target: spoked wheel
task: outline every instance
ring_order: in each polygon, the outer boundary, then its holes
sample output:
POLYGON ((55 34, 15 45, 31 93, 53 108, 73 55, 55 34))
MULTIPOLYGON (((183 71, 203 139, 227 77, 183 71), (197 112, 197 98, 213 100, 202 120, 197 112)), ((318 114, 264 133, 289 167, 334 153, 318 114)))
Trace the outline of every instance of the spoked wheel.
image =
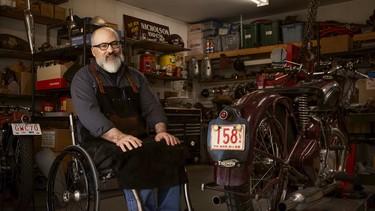
POLYGON ((12 136, 12 147, 11 152, 7 153, 7 157, 10 158, 10 178, 8 178, 10 193, 11 191, 11 196, 17 209, 15 210, 31 210, 31 205, 33 194, 33 180, 34 182, 33 173, 33 158, 34 160, 33 151, 33 136, 12 136))
POLYGON ((283 132, 278 121, 266 115, 264 117, 257 126, 254 142, 254 158, 252 164, 253 165, 249 183, 235 187, 226 187, 227 190, 244 193, 249 192, 251 196, 242 196, 235 194, 226 194, 228 210, 254 210, 258 211, 275 210, 279 201, 285 197, 287 186, 287 179, 280 177, 278 181, 275 180, 280 176, 281 164, 276 158, 281 159, 282 157, 281 145, 282 141, 281 136, 283 132))
POLYGON ((84 149, 78 146, 71 146, 67 148, 57 156, 52 165, 49 173, 47 187, 47 208, 49 211, 60 210, 99 210, 99 193, 97 179, 97 172, 92 160, 84 149))

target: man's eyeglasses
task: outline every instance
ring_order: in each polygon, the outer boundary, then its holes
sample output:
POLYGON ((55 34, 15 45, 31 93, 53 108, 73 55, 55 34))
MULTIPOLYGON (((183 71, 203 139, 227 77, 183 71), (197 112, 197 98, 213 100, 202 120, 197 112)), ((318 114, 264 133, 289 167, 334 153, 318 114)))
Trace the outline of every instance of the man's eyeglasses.
POLYGON ((120 42, 118 41, 113 41, 109 43, 101 43, 97 45, 92 46, 92 47, 96 47, 103 51, 107 50, 110 45, 113 49, 119 48, 120 46, 120 42))

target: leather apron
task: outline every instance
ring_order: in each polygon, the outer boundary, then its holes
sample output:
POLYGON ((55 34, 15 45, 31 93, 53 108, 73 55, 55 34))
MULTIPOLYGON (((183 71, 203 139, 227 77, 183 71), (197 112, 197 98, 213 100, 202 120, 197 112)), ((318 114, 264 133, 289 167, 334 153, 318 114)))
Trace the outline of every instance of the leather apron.
POLYGON ((139 189, 163 187, 181 184, 187 182, 187 176, 184 167, 185 161, 187 157, 187 148, 181 144, 177 146, 167 146, 165 141, 156 142, 153 137, 148 137, 144 121, 141 114, 139 93, 132 77, 125 70, 125 75, 131 85, 121 89, 117 87, 109 86, 103 86, 100 77, 92 63, 91 62, 90 67, 95 76, 99 86, 97 93, 97 98, 102 113, 115 124, 116 128, 127 134, 130 134, 139 138, 143 141, 142 147, 125 152, 122 152, 120 147, 109 141, 91 136, 88 130, 82 126, 80 130, 81 142, 81 146, 86 149, 93 159, 98 170, 113 169, 121 189, 139 189))

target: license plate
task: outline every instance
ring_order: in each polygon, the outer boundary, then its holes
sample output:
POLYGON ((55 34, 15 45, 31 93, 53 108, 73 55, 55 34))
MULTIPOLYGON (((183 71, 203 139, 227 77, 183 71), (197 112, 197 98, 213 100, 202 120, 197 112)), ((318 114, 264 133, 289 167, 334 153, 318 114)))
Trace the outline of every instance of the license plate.
POLYGON ((211 128, 211 135, 210 140, 211 146, 211 150, 244 150, 245 148, 245 132, 246 128, 245 124, 232 124, 228 125, 212 125, 211 128))
POLYGON ((40 125, 37 123, 12 123, 11 125, 12 127, 13 135, 42 135, 42 133, 40 125))

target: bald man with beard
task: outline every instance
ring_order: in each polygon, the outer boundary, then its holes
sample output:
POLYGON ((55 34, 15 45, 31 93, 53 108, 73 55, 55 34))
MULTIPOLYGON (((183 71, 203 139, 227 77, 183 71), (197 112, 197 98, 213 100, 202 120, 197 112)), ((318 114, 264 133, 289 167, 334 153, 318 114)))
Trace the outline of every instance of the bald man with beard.
POLYGON ((161 104, 156 96, 152 91, 144 75, 140 72, 124 63, 124 57, 119 37, 116 31, 108 27, 103 27, 93 31, 91 39, 91 51, 94 57, 89 64, 79 70, 75 75, 71 84, 71 94, 74 106, 78 116, 78 132, 81 146, 86 149, 93 159, 98 169, 112 168, 115 172, 119 185, 124 191, 129 211, 144 210, 180 210, 180 185, 187 182, 187 178, 184 168, 187 151, 178 138, 167 132, 168 121, 161 104), (153 136, 149 136, 148 128, 153 128, 157 133, 153 136), (135 199, 137 194, 142 202, 140 206, 135 199))

